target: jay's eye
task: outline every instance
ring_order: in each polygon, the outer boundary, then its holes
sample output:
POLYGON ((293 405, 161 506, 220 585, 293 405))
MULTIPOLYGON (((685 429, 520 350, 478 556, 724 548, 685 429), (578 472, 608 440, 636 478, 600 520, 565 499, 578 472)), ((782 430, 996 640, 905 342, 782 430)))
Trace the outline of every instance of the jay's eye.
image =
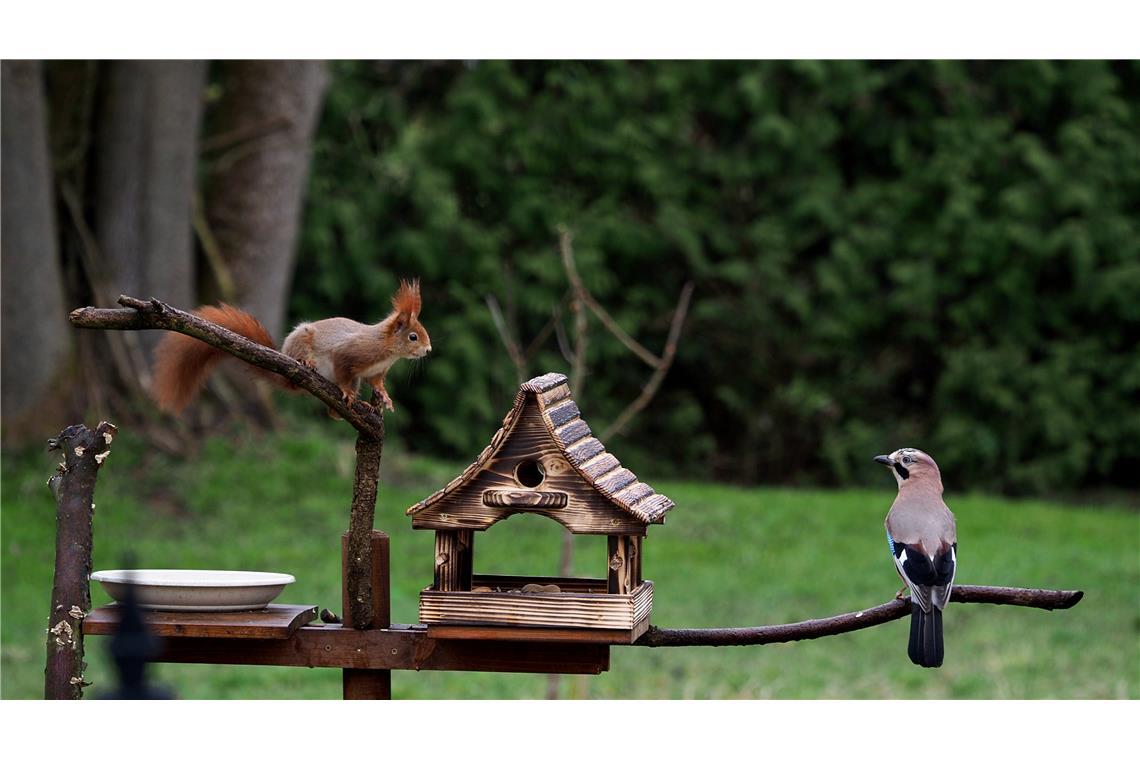
POLYGON ((417 341, 419 336, 415 333, 413 332, 409 334, 408 339, 412 341, 417 341))
POLYGON ((909 465, 909 464, 913 464, 913 460, 914 461, 912 457, 908 455, 907 455, 902 458, 903 463, 909 465))

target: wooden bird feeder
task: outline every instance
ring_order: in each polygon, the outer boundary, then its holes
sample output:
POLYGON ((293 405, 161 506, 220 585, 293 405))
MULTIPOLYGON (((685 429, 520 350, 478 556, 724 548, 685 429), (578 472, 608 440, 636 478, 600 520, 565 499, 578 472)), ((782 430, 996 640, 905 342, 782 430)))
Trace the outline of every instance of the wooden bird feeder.
POLYGON ((420 595, 420 622, 428 625, 429 637, 547 641, 558 640, 604 643, 631 643, 648 629, 653 595, 652 582, 642 579, 642 542, 649 524, 661 524, 674 502, 641 481, 604 448, 581 417, 564 375, 549 373, 523 383, 501 427, 475 462, 445 487, 407 510, 414 528, 435 530, 435 580, 420 595), (560 523, 573 534, 605 535, 608 539, 608 565, 605 579, 479 575, 473 569, 475 531, 485 531, 499 521, 519 513, 541 514, 560 523))

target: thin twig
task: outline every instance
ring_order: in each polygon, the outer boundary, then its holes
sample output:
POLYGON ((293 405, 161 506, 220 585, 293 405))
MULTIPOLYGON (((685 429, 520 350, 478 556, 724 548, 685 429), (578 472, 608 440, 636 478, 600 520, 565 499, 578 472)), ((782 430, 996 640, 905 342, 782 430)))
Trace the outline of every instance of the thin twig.
POLYGON ((518 384, 522 384, 526 380, 525 362, 518 344, 510 332, 498 302, 494 295, 488 294, 485 300, 496 328, 512 362, 515 366, 518 384))
POLYGON ((660 359, 625 332, 601 305, 591 295, 578 274, 574 258, 571 233, 564 225, 558 225, 559 247, 564 268, 576 298, 593 312, 608 330, 633 353, 650 366, 656 368, 660 363, 660 359))
POLYGON ((200 147, 202 153, 225 150, 240 144, 278 132, 287 131, 293 127, 293 119, 283 115, 277 115, 260 121, 244 125, 228 132, 203 138, 200 147))
MULTIPOLYGON (((911 601, 907 598, 893 600, 885 604, 860 611, 847 613, 829 618, 803 621, 797 623, 743 628, 710 628, 676 629, 652 627, 634 643, 640 646, 724 646, 759 645, 812 639, 851 632, 893 621, 911 614, 911 601)), ((1031 607, 1049 610, 1071 608, 1081 600, 1084 591, 1031 589, 987 586, 958 586, 953 589, 950 601, 960 603, 982 603, 1031 607)))
POLYGON ((556 307, 554 311, 554 330, 559 351, 566 362, 572 365, 575 360, 573 351, 569 344, 569 340, 561 321, 561 308, 556 307))
MULTIPOLYGON (((70 219, 80 240, 80 260, 97 306, 104 307, 110 306, 111 286, 104 273, 97 240, 83 215, 82 204, 77 192, 68 181, 60 181, 59 189, 70 219)), ((126 386, 139 393, 150 386, 150 375, 138 337, 132 334, 120 336, 107 336, 112 361, 119 376, 126 386)))
POLYGON ((557 311, 554 311, 543 327, 536 335, 523 353, 523 357, 524 364, 529 364, 534 358, 539 350, 555 329, 559 315, 557 311))
POLYGON ((612 437, 621 433, 629 422, 651 402, 672 365, 683 325, 686 318, 694 286, 692 282, 687 282, 682 289, 671 323, 670 330, 662 356, 650 379, 637 398, 627 406, 617 418, 601 433, 600 440, 608 440, 612 437))
POLYGON ((197 235, 210 268, 218 285, 222 300, 232 303, 236 298, 237 289, 234 279, 207 218, 204 208, 201 192, 196 189, 192 194, 191 213, 192 225, 197 235))
POLYGON ((569 382, 573 393, 579 398, 584 398, 584 381, 587 374, 586 363, 586 358, 588 342, 588 322, 585 311, 580 300, 576 299, 571 302, 570 307, 574 315, 574 323, 575 331, 573 355, 574 360, 571 366, 569 382))
POLYGON ((582 300, 586 305, 612 334, 631 351, 651 367, 657 368, 661 360, 625 332, 601 305, 587 292, 582 300))
POLYGON ((582 399, 585 371, 585 358, 588 341, 588 322, 584 306, 588 294, 582 281, 577 272, 574 258, 571 233, 564 225, 558 225, 559 245, 564 269, 571 287, 571 297, 569 306, 574 317, 575 335, 569 382, 572 392, 582 399))

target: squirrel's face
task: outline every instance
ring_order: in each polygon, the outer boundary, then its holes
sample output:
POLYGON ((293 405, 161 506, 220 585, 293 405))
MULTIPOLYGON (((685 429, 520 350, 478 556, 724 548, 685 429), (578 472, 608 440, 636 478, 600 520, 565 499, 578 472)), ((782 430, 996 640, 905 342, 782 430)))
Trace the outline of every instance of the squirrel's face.
POLYGON ((431 352, 431 343, 429 334, 420 322, 413 316, 402 328, 398 328, 396 334, 404 355, 415 358, 423 358, 431 352))
POLYGON ((386 342, 393 348, 396 355, 400 357, 411 358, 422 358, 428 355, 432 350, 430 337, 427 331, 419 321, 416 315, 405 313, 397 313, 388 326, 386 342))
POLYGON ((430 336, 418 319, 421 306, 420 286, 418 280, 402 280, 398 292, 392 297, 393 311, 389 334, 394 340, 393 344, 399 356, 414 358, 423 358, 431 352, 430 336))

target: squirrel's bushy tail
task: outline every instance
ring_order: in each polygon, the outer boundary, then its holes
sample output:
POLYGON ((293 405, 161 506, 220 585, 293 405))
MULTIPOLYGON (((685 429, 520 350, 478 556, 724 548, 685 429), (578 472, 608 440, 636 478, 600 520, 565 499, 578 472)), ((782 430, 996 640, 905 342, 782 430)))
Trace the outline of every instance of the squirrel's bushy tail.
MULTIPOLYGON (((198 393, 216 364, 230 354, 194 338, 175 332, 168 332, 155 349, 154 372, 152 394, 159 407, 168 412, 180 412, 198 393)), ((276 349, 276 344, 266 328, 253 315, 223 303, 216 306, 203 306, 193 312, 196 316, 226 328, 264 346, 276 349)), ((283 387, 293 387, 288 381, 274 373, 252 367, 260 376, 283 387)))

